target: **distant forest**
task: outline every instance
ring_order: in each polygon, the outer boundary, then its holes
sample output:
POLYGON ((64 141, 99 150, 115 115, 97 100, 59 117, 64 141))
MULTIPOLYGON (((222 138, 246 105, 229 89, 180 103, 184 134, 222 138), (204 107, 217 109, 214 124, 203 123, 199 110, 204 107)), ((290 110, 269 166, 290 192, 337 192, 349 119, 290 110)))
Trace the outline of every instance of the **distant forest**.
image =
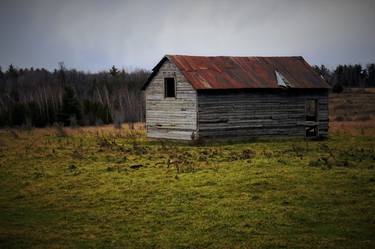
MULTIPOLYGON (((68 126, 91 125, 98 125, 112 123, 119 125, 123 122, 135 122, 144 121, 144 101, 141 87, 151 72, 144 70, 137 70, 130 72, 118 69, 114 66, 107 71, 96 73, 85 72, 66 68, 63 63, 59 63, 59 68, 51 72, 45 69, 21 68, 11 65, 4 72, 0 67, 0 127, 12 126, 35 127, 42 127, 57 124, 68 126)), ((339 65, 333 71, 322 65, 313 67, 316 72, 324 77, 329 84, 333 86, 333 91, 340 92, 345 88, 352 87, 375 87, 375 64, 370 64, 365 67, 357 65, 339 65)))
POLYGON ((329 70, 325 65, 317 66, 316 65, 312 68, 320 75, 323 76, 326 81, 333 87, 333 91, 340 92, 344 88, 366 88, 375 87, 375 64, 371 63, 373 64, 369 64, 365 67, 359 64, 349 65, 339 65, 333 70, 329 70))
POLYGON ((144 103, 141 88, 150 73, 145 70, 137 70, 130 72, 117 69, 114 65, 110 70, 97 73, 89 73, 65 68, 64 64, 60 63, 58 68, 51 72, 45 69, 20 68, 10 65, 4 73, 0 67, 0 127, 10 126, 42 127, 57 124, 62 124, 66 126, 91 125, 98 125, 112 123, 120 124, 124 122, 136 122, 144 120, 144 103))

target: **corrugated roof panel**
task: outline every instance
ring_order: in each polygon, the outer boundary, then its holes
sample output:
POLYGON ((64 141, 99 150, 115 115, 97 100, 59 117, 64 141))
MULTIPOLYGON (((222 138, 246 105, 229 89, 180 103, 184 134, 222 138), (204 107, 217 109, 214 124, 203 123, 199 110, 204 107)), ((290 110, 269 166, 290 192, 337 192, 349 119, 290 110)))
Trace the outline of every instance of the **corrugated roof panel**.
POLYGON ((279 72, 285 79, 289 83, 292 88, 319 88, 326 89, 330 87, 311 67, 302 57, 241 57, 219 56, 211 56, 207 57, 203 56, 167 55, 158 64, 153 70, 154 71, 144 87, 150 82, 165 60, 167 59, 176 65, 181 72, 192 85, 196 89, 240 89, 263 88, 280 88, 275 75, 275 71, 279 72))

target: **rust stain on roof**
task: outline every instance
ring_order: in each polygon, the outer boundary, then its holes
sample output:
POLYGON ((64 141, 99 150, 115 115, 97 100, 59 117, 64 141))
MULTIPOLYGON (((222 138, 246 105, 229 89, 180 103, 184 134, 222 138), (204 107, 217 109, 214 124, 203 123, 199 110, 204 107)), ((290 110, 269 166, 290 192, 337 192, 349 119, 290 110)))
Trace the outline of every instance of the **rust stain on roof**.
POLYGON ((326 89, 330 87, 311 67, 301 56, 285 57, 243 57, 221 56, 197 56, 175 55, 166 55, 153 70, 153 72, 143 88, 146 88, 148 84, 156 74, 164 62, 168 60, 175 64, 188 81, 192 84, 193 88, 198 90, 203 89, 241 89, 264 88, 281 88, 278 84, 276 76, 276 71, 282 74, 290 84, 290 87, 303 89, 316 88, 326 89))

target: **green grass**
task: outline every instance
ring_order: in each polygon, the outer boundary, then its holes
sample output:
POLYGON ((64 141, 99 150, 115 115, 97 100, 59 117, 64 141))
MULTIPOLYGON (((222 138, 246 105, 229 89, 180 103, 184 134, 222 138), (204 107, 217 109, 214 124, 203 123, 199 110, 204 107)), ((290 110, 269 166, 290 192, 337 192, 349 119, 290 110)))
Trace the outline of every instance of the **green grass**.
POLYGON ((177 143, 147 142, 141 132, 134 134, 112 134, 89 132, 79 132, 63 137, 56 136, 54 132, 41 130, 9 132, 4 130, 0 132, 0 248, 375 248, 375 137, 335 135, 325 141, 281 140, 253 141, 234 143, 218 143, 195 146, 177 143))

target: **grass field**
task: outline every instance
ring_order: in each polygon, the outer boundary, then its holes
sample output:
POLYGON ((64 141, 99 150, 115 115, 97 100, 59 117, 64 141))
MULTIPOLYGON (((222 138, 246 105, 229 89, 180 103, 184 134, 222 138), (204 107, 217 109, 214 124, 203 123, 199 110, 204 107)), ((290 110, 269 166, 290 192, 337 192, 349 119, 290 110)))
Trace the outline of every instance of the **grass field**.
POLYGON ((336 121, 353 121, 360 122, 364 121, 375 120, 375 88, 367 89, 352 89, 342 93, 338 94, 330 94, 330 110, 331 120, 336 121))
POLYGON ((180 143, 147 141, 141 124, 130 130, 126 128, 118 129, 111 127, 72 129, 55 128, 26 130, 0 130, 0 248, 341 248, 375 248, 375 132, 374 119, 363 121, 338 121, 330 124, 331 133, 329 139, 322 141, 306 141, 299 139, 215 143, 194 145, 180 143))

